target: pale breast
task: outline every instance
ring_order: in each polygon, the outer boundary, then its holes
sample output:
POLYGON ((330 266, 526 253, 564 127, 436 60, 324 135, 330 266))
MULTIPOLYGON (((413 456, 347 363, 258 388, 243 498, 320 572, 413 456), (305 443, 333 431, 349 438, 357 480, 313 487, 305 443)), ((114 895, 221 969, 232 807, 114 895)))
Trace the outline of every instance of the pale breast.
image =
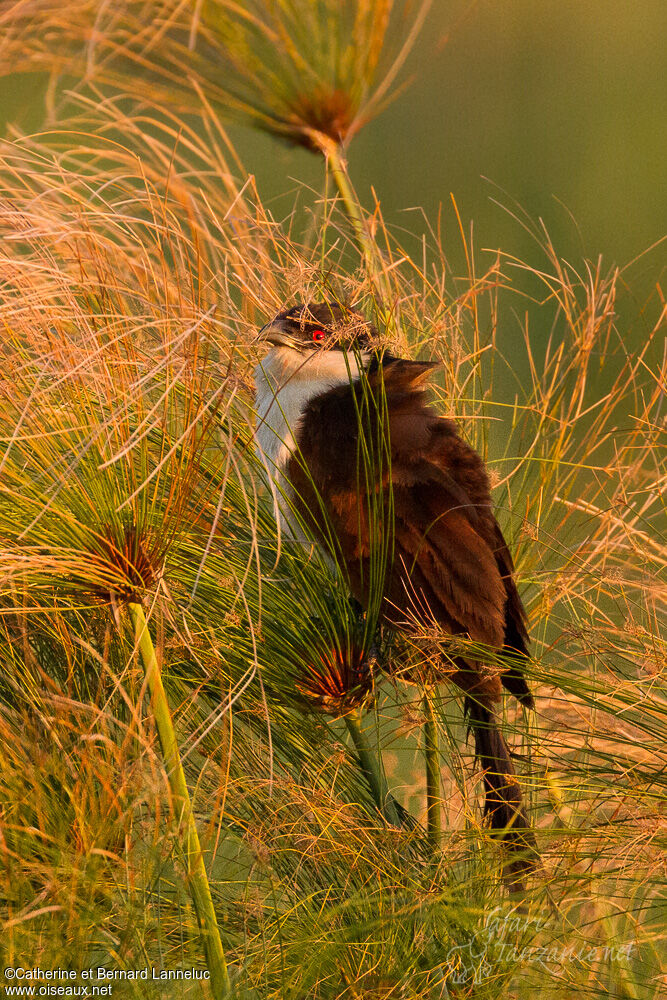
POLYGON ((302 353, 291 348, 281 346, 271 350, 255 371, 257 421, 255 438, 257 452, 266 470, 276 506, 276 513, 281 527, 294 537, 302 537, 302 533, 289 523, 289 500, 291 489, 286 473, 287 464, 296 447, 300 426, 306 406, 311 399, 339 385, 349 383, 350 359, 341 351, 321 352, 305 358, 302 353))

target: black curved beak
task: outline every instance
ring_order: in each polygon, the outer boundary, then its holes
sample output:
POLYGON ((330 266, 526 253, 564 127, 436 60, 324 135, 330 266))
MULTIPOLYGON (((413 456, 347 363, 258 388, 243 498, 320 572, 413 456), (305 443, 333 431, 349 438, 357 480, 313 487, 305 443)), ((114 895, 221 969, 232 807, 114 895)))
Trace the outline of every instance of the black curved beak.
POLYGON ((268 344, 272 346, 285 346, 294 347, 295 345, 293 340, 287 332, 284 327, 281 320, 272 320, 261 328, 255 340, 256 344, 268 344))

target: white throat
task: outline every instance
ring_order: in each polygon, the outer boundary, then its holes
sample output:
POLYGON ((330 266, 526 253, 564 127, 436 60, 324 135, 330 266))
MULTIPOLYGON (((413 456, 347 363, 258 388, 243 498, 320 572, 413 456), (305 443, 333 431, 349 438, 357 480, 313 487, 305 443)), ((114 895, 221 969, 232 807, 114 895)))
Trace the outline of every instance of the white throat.
MULTIPOLYGON (((359 379, 358 359, 352 352, 315 350, 305 355, 292 347, 278 346, 273 348, 255 370, 257 427, 255 436, 257 452, 267 472, 279 526, 294 537, 302 537, 301 531, 290 526, 289 517, 284 515, 289 506, 291 490, 286 474, 286 467, 290 457, 295 450, 301 421, 307 404, 312 398, 340 385, 359 379)), ((364 353, 360 356, 361 364, 365 366, 369 356, 364 353)))
MULTIPOLYGON (((313 351, 305 355, 296 349, 285 346, 273 347, 255 370, 257 424, 256 435, 257 450, 271 477, 281 476, 295 447, 301 420, 308 402, 314 397, 335 387, 359 378, 358 360, 353 353, 341 351, 313 351)), ((360 361, 364 366, 368 359, 363 353, 360 361)))

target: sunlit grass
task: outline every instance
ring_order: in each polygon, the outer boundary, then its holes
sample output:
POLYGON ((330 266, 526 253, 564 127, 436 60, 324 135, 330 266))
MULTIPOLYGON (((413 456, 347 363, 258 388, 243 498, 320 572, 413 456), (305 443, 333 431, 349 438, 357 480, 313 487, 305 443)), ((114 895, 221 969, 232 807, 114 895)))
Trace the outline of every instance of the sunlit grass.
MULTIPOLYGON (((433 858, 420 825, 391 826, 381 820, 341 719, 339 651, 357 648, 358 628, 341 579, 317 555, 281 537, 253 448, 251 380, 256 329, 286 302, 334 294, 375 315, 377 291, 367 272, 350 274, 345 224, 329 201, 319 207, 317 245, 303 247, 261 203, 213 119, 206 118, 211 143, 186 130, 174 153, 165 123, 136 155, 100 138, 63 136, 5 145, 0 166, 2 355, 0 394, 1 820, 3 959, 29 964, 198 966, 203 961, 194 914, 184 885, 179 831, 125 603, 142 600, 169 697, 224 944, 240 992, 265 997, 441 996, 494 996, 660 996, 660 884, 664 880, 665 718, 663 438, 664 320, 659 292, 641 311, 642 337, 620 325, 616 311, 625 276, 590 265, 567 266, 539 229, 533 264, 482 255, 466 241, 469 275, 453 280, 438 233, 425 230, 423 256, 403 245, 375 213, 373 231, 403 340, 393 346, 441 361, 434 391, 440 410, 455 417, 492 467, 499 520, 512 543, 534 643, 529 673, 538 708, 530 716, 507 707, 506 725, 535 822, 543 864, 523 913, 512 913, 501 883, 497 848, 480 824, 479 792, 457 699, 445 683, 432 690, 442 766, 442 852, 433 858), (547 351, 537 352, 530 330, 537 313, 554 322, 547 351), (516 310, 514 341, 498 333, 510 303, 516 310), (513 370, 528 374, 513 396, 502 390, 513 370)), ((404 668, 442 639, 424 628, 394 653, 392 677, 376 671, 367 733, 377 732, 393 795, 425 825, 426 801, 415 749, 423 739, 422 688, 404 668)), ((108 125, 124 122, 110 106, 108 125)))
POLYGON ((0 14, 4 37, 0 53, 0 75, 41 72, 49 75, 45 101, 51 121, 76 123, 83 113, 87 128, 97 129, 108 105, 119 103, 127 120, 118 135, 124 145, 128 131, 164 129, 181 137, 193 121, 208 117, 217 132, 221 122, 237 121, 323 156, 364 260, 384 326, 396 327, 390 291, 379 250, 371 236, 347 172, 346 153, 351 141, 409 82, 402 72, 430 10, 432 0, 318 0, 312 3, 299 0, 250 0, 203 0, 187 5, 177 0, 127 0, 111 5, 99 0, 77 0, 66 9, 51 0, 19 0, 0 14))

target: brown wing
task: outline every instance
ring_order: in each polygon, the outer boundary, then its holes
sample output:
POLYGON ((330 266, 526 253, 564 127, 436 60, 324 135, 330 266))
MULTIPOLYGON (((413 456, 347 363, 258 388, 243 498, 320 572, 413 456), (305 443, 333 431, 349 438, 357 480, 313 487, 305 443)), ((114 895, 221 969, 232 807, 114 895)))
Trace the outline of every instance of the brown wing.
MULTIPOLYGON (((323 543, 347 567, 351 589, 364 606, 368 606, 373 584, 373 552, 377 553, 378 523, 393 524, 391 567, 384 579, 382 614, 400 628, 412 621, 434 622, 452 634, 468 634, 473 640, 501 650, 508 642, 524 653, 527 639, 523 609, 512 576, 512 560, 492 511, 488 479, 481 459, 459 436, 453 423, 438 417, 426 402, 422 385, 432 366, 394 360, 369 376, 366 390, 359 385, 336 388, 313 399, 305 411, 297 439, 301 455, 291 460, 289 474, 301 513, 323 543), (365 449, 375 453, 364 458, 365 449)), ((529 689, 514 666, 506 675, 509 689, 525 700, 529 689)))

